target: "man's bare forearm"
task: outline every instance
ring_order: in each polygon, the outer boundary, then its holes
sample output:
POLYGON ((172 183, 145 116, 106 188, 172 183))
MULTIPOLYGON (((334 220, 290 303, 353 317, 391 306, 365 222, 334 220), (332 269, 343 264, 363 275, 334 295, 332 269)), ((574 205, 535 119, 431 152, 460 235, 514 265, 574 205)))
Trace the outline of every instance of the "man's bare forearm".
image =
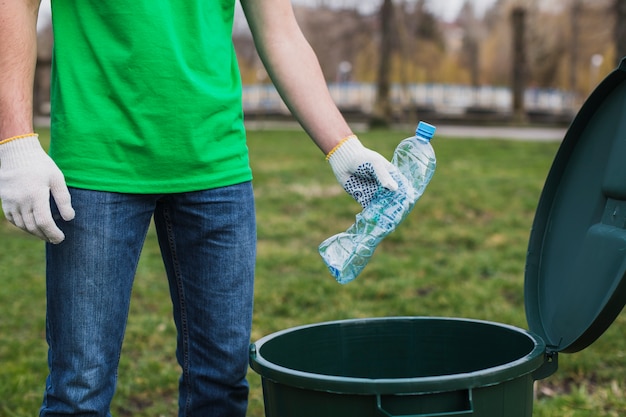
POLYGON ((289 0, 241 0, 242 4, 255 39, 257 49, 274 83, 290 110, 322 151, 327 153, 336 146, 341 139, 350 135, 352 131, 337 108, 329 92, 316 56, 297 24, 289 0))
POLYGON ((33 83, 36 63, 37 45, 37 34, 36 30, 37 18, 40 0, 0 0, 0 140, 10 137, 27 133, 33 130, 32 102, 33 98, 33 83))

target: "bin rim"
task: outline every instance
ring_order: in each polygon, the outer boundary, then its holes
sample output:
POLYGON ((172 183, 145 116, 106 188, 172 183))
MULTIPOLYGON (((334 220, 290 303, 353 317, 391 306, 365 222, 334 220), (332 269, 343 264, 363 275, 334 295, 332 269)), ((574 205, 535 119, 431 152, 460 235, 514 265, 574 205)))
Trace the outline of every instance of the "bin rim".
POLYGON ((419 394, 463 390, 500 384, 532 373, 545 364, 546 346, 542 338, 533 332, 512 325, 477 319, 450 317, 422 316, 392 316, 338 320, 302 325, 278 331, 265 336, 250 345, 250 367, 263 377, 274 382, 304 389, 346 394, 419 394), (278 365, 264 358, 261 351, 264 344, 283 335, 315 327, 357 324, 371 322, 394 321, 407 320, 451 321, 490 325, 525 335, 534 343, 534 347, 526 354, 516 360, 500 365, 471 372, 423 377, 397 378, 369 378, 336 376, 302 371, 278 365))

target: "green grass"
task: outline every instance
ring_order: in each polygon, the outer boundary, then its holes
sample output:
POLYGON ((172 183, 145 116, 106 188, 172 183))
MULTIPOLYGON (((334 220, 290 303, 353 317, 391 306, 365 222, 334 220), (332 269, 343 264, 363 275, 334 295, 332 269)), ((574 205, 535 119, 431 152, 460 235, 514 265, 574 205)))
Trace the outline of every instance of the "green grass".
MULTIPOLYGON (((383 242, 359 279, 345 286, 338 285, 324 267, 316 247, 325 238, 349 227, 360 207, 341 190, 319 150, 299 131, 252 131, 249 136, 257 205, 259 238, 253 339, 293 326, 330 320, 401 315, 460 317, 490 320, 526 328, 523 294, 524 264, 529 234, 538 198, 558 144, 491 140, 472 140, 438 137, 433 141, 438 157, 438 169, 426 193, 403 225, 383 242)), ((32 417, 39 407, 46 372, 44 260, 42 243, 2 221, 0 225, 2 248, 0 256, 0 417, 32 417)), ((153 231, 150 232, 139 266, 120 371, 118 391, 113 404, 114 416, 150 417, 175 415, 178 368, 174 359, 174 332, 165 277, 153 231)), ((554 375, 536 384, 535 417, 626 416, 626 318, 623 313, 605 335, 586 350, 573 355, 560 355, 560 370, 554 375)), ((396 131, 374 131, 360 135, 363 143, 390 157, 397 142, 409 133, 396 131)), ((263 402, 259 376, 251 371, 250 417, 263 417, 263 402)), ((45 141, 49 132, 42 130, 41 137, 45 141)))

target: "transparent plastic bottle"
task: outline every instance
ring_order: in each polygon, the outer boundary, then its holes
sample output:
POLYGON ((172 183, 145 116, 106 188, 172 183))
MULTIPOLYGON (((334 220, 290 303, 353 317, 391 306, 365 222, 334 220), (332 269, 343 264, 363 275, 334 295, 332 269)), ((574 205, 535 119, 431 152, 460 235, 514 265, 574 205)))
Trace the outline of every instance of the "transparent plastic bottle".
POLYGON ((413 208, 433 176, 436 165, 435 153, 430 143, 435 131, 435 127, 424 122, 419 122, 415 136, 405 139, 397 146, 391 162, 398 168, 399 174, 392 175, 398 183, 398 190, 393 191, 380 187, 370 204, 357 215, 355 223, 344 232, 334 235, 320 244, 319 252, 331 273, 340 284, 345 284, 355 279, 366 266, 379 243, 397 227, 413 208))

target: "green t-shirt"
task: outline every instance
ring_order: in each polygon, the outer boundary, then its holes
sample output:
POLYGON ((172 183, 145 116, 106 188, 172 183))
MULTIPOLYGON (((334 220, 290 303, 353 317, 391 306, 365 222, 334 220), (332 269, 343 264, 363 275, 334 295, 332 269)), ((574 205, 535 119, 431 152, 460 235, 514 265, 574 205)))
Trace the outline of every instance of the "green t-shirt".
POLYGON ((241 81, 231 37, 235 0, 135 0, 124 2, 101 0, 52 0, 52 11, 55 43, 52 80, 51 155, 63 172, 69 186, 95 190, 134 193, 164 193, 194 191, 240 183, 251 179, 241 103, 241 81))

